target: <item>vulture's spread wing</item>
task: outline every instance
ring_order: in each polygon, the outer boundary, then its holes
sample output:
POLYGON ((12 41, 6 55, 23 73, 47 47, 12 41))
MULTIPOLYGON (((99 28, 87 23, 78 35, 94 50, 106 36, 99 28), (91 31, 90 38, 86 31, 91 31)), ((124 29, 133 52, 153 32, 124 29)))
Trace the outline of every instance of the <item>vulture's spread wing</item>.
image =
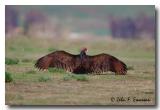
POLYGON ((61 68, 74 73, 100 73, 108 71, 116 72, 114 73, 118 74, 125 75, 127 71, 127 67, 126 66, 123 62, 112 56, 107 54, 101 54, 93 56, 86 56, 85 58, 81 59, 79 55, 73 55, 64 51, 57 51, 55 52, 54 52, 42 57, 43 58, 38 59, 35 65, 37 68, 42 69, 49 69, 47 68, 52 67, 61 68))
POLYGON ((88 63, 84 61, 84 65, 83 63, 85 69, 86 69, 87 72, 92 73, 92 72, 96 73, 100 73, 108 71, 116 72, 114 73, 119 74, 126 74, 127 68, 125 64, 123 62, 112 56, 107 54, 98 54, 100 55, 92 56, 88 56, 88 63))
POLYGON ((36 64, 35 65, 37 68, 42 69, 49 69, 47 68, 52 67, 61 68, 72 72, 73 70, 76 66, 75 62, 76 56, 77 55, 73 55, 64 51, 56 51, 54 52, 49 54, 37 60, 36 64))

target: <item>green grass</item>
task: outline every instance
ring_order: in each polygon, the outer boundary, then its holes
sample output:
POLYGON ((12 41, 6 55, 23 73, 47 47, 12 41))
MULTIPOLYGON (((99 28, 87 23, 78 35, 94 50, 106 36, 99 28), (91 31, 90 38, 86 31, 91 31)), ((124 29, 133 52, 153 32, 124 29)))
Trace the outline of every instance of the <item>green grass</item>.
POLYGON ((136 40, 107 39, 97 40, 93 39, 86 42, 80 41, 75 41, 50 39, 46 39, 27 37, 20 37, 14 37, 6 38, 6 56, 5 67, 6 71, 9 75, 14 83, 6 83, 6 104, 15 105, 38 105, 42 104, 51 105, 82 105, 92 105, 96 104, 101 105, 151 105, 155 104, 155 46, 154 41, 150 41, 146 39, 136 40), (104 75, 84 74, 74 74, 66 72, 62 69, 50 68, 45 71, 40 71, 34 67, 34 65, 37 59, 57 49, 64 50, 73 54, 78 54, 80 49, 84 46, 88 48, 87 54, 91 55, 95 55, 101 53, 107 53, 112 55, 125 62, 128 68, 127 75, 120 76, 115 74, 111 72, 105 72, 104 75), (128 97, 149 98, 152 100, 149 102, 136 102, 138 103, 130 102, 117 102, 113 103, 110 99, 112 97, 128 97))
POLYGON ((51 73, 63 73, 61 74, 67 73, 62 69, 54 68, 50 68, 47 70, 51 73))
POLYGON ((38 81, 41 82, 46 82, 51 80, 50 77, 44 76, 40 76, 42 77, 39 77, 38 81))
POLYGON ((19 62, 19 60, 15 58, 14 59, 10 58, 5 58, 5 64, 10 65, 18 64, 19 62))
POLYGON ((25 72, 28 74, 36 74, 36 71, 32 70, 25 72))
POLYGON ((88 75, 72 75, 72 78, 76 79, 78 81, 88 81, 89 80, 87 76, 88 75))
POLYGON ((7 82, 8 83, 13 81, 13 77, 12 77, 11 73, 7 72, 5 72, 5 82, 7 82))
POLYGON ((52 52, 56 51, 56 49, 52 47, 48 48, 49 53, 50 52, 52 52))
POLYGON ((69 74, 63 76, 63 80, 66 81, 72 80, 72 79, 71 75, 67 75, 69 74))
POLYGON ((73 79, 79 81, 88 81, 90 79, 86 76, 88 75, 80 75, 70 74, 66 74, 68 75, 64 75, 63 79, 64 81, 73 80, 73 79))
POLYGON ((133 66, 129 66, 128 65, 127 70, 134 70, 134 67, 133 66))
POLYGON ((32 60, 30 59, 24 58, 26 59, 22 59, 21 62, 26 63, 32 62, 32 60))

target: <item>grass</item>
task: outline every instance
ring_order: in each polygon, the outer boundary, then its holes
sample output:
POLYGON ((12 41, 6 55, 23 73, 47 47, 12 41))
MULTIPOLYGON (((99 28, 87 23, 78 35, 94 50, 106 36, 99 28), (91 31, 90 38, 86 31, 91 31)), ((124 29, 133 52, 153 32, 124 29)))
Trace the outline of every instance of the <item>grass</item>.
POLYGON ((67 73, 62 69, 54 68, 50 68, 47 70, 51 73, 63 73, 61 74, 67 73))
POLYGON ((96 40, 92 39, 85 42, 77 41, 72 41, 62 40, 58 41, 55 39, 44 39, 28 37, 15 37, 6 38, 6 63, 5 67, 6 71, 14 82, 15 83, 6 83, 6 104, 13 105, 155 105, 155 76, 156 78, 155 69, 155 46, 154 41, 150 41, 146 39, 136 40, 125 40, 118 39, 113 40, 108 39, 96 40), (37 70, 34 66, 36 60, 41 57, 47 54, 56 49, 64 50, 73 54, 78 54, 80 48, 85 47, 89 48, 87 54, 92 55, 103 53, 107 53, 112 55, 125 62, 128 67, 127 75, 114 75, 114 73, 106 72, 105 75, 81 74, 72 74, 65 71, 61 69, 51 68, 46 71, 41 71, 37 70), (148 98, 152 100, 149 102, 135 102, 131 101, 127 102, 112 102, 110 97, 127 97, 148 98))
POLYGON ((30 59, 25 58, 25 59, 20 60, 24 63, 28 63, 33 61, 30 59))
POLYGON ((72 80, 72 79, 71 75, 67 75, 69 74, 63 76, 63 80, 66 81, 72 80))
POLYGON ((52 47, 50 47, 49 49, 48 47, 48 52, 52 52, 56 51, 56 49, 52 47))
POLYGON ((41 82, 46 82, 51 80, 50 77, 44 76, 40 76, 42 77, 39 77, 38 81, 41 82))
POLYGON ((11 73, 7 72, 5 72, 5 82, 7 82, 8 83, 13 81, 13 79, 11 73))
POLYGON ((73 75, 69 74, 66 74, 68 75, 64 75, 63 80, 66 81, 74 79, 74 80, 81 81, 88 81, 89 80, 87 76, 85 75, 79 75, 71 74, 73 75))
POLYGON ((5 64, 10 65, 18 64, 19 62, 19 60, 15 58, 14 59, 10 58, 5 58, 5 64))
POLYGON ((29 74, 36 74, 36 71, 32 70, 30 70, 25 73, 29 74))
POLYGON ((87 76, 85 75, 72 75, 72 78, 76 79, 78 81, 88 81, 89 80, 87 76))
POLYGON ((134 67, 133 66, 129 66, 128 65, 127 70, 134 70, 134 67))

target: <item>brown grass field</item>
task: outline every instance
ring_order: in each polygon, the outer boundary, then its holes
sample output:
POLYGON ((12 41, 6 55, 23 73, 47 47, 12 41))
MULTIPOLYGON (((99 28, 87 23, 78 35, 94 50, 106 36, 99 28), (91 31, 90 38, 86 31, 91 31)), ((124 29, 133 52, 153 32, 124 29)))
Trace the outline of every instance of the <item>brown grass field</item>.
POLYGON ((5 84, 6 90, 6 95, 5 100, 7 105, 155 105, 155 93, 156 95, 155 80, 156 75, 155 72, 155 44, 154 40, 144 39, 137 40, 107 39, 93 39, 90 41, 78 41, 60 40, 36 38, 18 37, 12 38, 6 38, 6 58, 15 59, 19 60, 18 64, 5 64, 6 71, 12 75, 13 81, 5 84), (118 58, 127 64, 129 69, 126 75, 114 75, 114 73, 108 72, 103 75, 95 75, 91 74, 81 75, 74 75, 74 74, 65 72, 61 70, 39 71, 34 68, 35 61, 40 57, 45 55, 53 51, 58 50, 64 50, 74 54, 78 54, 81 47, 87 47, 89 51, 88 54, 93 55, 101 53, 107 53, 112 55, 118 58))

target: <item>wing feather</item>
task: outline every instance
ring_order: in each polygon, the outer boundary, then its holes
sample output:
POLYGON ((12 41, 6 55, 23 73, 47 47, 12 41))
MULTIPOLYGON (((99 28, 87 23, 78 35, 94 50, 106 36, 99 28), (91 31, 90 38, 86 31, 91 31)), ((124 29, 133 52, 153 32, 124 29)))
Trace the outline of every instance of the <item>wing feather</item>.
POLYGON ((118 59, 110 55, 106 54, 98 54, 100 55, 93 56, 89 56, 88 60, 89 66, 84 65, 84 68, 87 69, 85 70, 90 72, 93 73, 100 73, 110 71, 115 72, 117 74, 124 74, 122 75, 126 74, 127 70, 127 66, 124 64, 126 63, 124 63, 118 59))
POLYGON ((74 58, 75 60, 75 55, 73 55, 64 51, 56 51, 54 52, 42 57, 43 58, 38 59, 35 65, 35 67, 36 67, 40 69, 48 69, 50 67, 54 67, 64 69, 70 71, 72 71, 75 65, 73 65, 74 60, 75 62, 74 58))

